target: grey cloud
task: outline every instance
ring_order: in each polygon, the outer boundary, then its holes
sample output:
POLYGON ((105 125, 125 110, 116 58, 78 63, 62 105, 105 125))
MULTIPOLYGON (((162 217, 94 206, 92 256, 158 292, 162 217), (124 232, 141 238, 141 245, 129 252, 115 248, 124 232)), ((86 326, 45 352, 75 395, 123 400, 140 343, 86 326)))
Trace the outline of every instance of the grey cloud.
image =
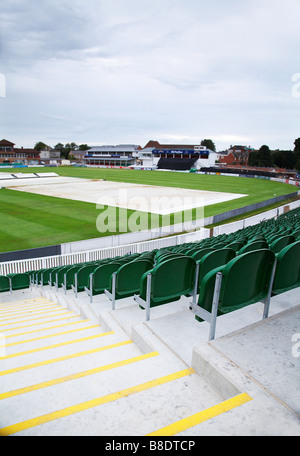
MULTIPOLYGON (((298 21, 300 6, 298 0, 214 0, 45 0, 1 0, 1 48, 0 72, 7 76, 7 99, 0 101, 5 109, 3 135, 15 142, 20 138, 21 145, 32 145, 32 137, 45 141, 49 138, 54 142, 74 141, 101 143, 133 142, 142 137, 145 143, 158 134, 164 137, 206 137, 210 134, 217 138, 244 137, 254 141, 261 137, 263 128, 267 138, 274 134, 273 143, 293 142, 296 136, 294 117, 299 118, 299 100, 291 97, 291 76, 300 71, 298 56, 299 42, 298 21), (280 130, 277 123, 283 111, 285 116, 284 128, 280 130)), ((216 146, 227 147, 225 142, 216 146)))

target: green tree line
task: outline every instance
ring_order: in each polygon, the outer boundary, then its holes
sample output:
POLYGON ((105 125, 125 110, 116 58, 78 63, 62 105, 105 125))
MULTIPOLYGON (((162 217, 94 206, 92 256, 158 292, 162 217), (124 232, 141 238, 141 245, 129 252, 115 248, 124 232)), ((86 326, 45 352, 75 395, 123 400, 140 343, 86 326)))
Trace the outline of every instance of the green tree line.
POLYGON ((275 166, 276 167, 290 169, 295 169, 300 171, 300 138, 295 140, 294 145, 295 146, 294 150, 279 150, 271 151, 267 145, 261 146, 259 150, 250 153, 248 162, 249 166, 271 167, 275 166))

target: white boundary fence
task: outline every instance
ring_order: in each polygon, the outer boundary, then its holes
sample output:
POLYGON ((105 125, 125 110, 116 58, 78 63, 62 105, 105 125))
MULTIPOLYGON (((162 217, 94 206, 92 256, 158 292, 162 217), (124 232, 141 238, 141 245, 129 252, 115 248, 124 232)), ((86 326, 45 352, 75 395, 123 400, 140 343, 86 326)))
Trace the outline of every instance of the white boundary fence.
POLYGON ((210 229, 201 228, 200 230, 189 233, 143 242, 128 244, 120 246, 104 248, 80 252, 76 252, 62 255, 31 259, 21 260, 4 263, 0 263, 0 275, 5 275, 13 273, 22 273, 30 271, 80 263, 91 261, 93 261, 136 253, 141 253, 152 250, 170 246, 178 245, 203 239, 210 236, 210 229))

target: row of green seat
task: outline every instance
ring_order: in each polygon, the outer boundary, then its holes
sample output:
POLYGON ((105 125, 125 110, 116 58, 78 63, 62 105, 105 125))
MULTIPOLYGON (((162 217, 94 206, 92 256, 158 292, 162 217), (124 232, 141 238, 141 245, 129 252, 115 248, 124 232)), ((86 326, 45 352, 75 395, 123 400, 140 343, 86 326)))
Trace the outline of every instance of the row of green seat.
MULTIPOLYGON (((139 255, 133 254, 104 260, 67 265, 50 268, 46 268, 35 271, 29 271, 25 273, 9 274, 6 276, 0 276, 0 292, 19 290, 32 288, 32 286, 44 286, 48 285, 57 289, 62 288, 66 291, 70 289, 74 289, 77 281, 76 292, 84 291, 84 287, 88 285, 90 273, 98 268, 105 266, 114 262, 118 262, 118 265, 131 261, 139 255)), ((109 278, 112 274, 108 274, 109 278)))
POLYGON ((263 282, 266 288, 265 276, 269 279, 270 268, 273 263, 274 273, 273 282, 270 293, 280 293, 300 285, 299 274, 299 213, 288 216, 290 221, 269 221, 226 235, 222 235, 197 242, 155 250, 141 254, 129 255, 96 262, 85 263, 35 271, 25 274, 11 274, 6 277, 0 277, 0 291, 6 291, 25 288, 34 285, 47 285, 64 288, 65 292, 72 288, 76 295, 84 290, 93 302, 93 296, 105 293, 112 302, 113 310, 116 300, 132 296, 139 305, 146 310, 146 318, 150 320, 150 308, 175 301, 184 296, 192 296, 191 309, 196 314, 196 318, 202 320, 203 316, 199 309, 205 311, 206 319, 212 311, 213 293, 217 276, 222 278, 222 286, 220 290, 222 298, 218 306, 217 314, 223 314, 250 303, 259 297, 266 300, 265 289, 253 295, 253 290, 259 289, 258 282, 263 282), (244 288, 236 289, 232 284, 233 273, 229 273, 230 281, 226 278, 231 267, 241 274, 236 280, 237 287, 245 279, 244 288), (231 283, 231 306, 224 304, 225 284, 231 283), (241 297, 242 302, 237 303, 241 297))
MULTIPOLYGON (((196 318, 203 318, 203 313, 200 309, 206 310, 205 315, 210 321, 208 314, 212 313, 213 302, 217 303, 217 313, 221 315, 261 300, 266 300, 265 318, 268 314, 268 308, 271 296, 300 286, 300 241, 296 241, 283 249, 276 255, 271 249, 262 249, 236 255, 232 249, 221 249, 208 253, 198 261, 185 255, 167 255, 151 270, 142 275, 140 295, 135 295, 134 299, 142 308, 146 309, 146 319, 150 320, 150 308, 178 300, 184 295, 192 295, 191 309, 196 314, 196 318), (222 285, 220 289, 220 298, 216 298, 215 293, 216 278, 220 275, 222 279, 222 285)), ((210 336, 214 338, 214 328, 210 336)))
POLYGON ((11 292, 15 290, 20 290, 24 289, 29 288, 31 284, 30 275, 27 273, 17 273, 15 274, 9 274, 6 276, 0 276, 0 292, 11 292))

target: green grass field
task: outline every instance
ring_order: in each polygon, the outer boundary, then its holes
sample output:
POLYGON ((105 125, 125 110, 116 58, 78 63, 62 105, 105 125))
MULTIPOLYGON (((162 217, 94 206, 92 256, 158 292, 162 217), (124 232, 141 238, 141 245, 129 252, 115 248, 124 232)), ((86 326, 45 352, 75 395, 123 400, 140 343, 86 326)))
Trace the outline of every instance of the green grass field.
MULTIPOLYGON (((97 229, 96 222, 100 213, 95 204, 20 192, 6 189, 0 189, 0 252, 6 252, 20 250, 96 238, 105 235, 119 234, 117 229, 115 233, 108 233, 100 234, 97 229)), ((294 186, 267 180, 230 177, 226 176, 200 175, 183 173, 109 169, 101 169, 62 167, 58 168, 24 168, 17 172, 55 172, 62 176, 95 179, 105 179, 109 181, 133 183, 200 190, 246 194, 246 197, 206 207, 204 213, 206 217, 269 199, 281 195, 292 193, 297 190, 294 186)), ((195 212, 191 210, 190 217, 194 217, 195 212)), ((130 216, 133 211, 128 211, 126 215, 130 216)), ((118 214, 122 217, 122 209, 118 214)), ((159 224, 163 223, 160 217, 159 224)), ((148 228, 142 225, 141 229, 148 228)))

